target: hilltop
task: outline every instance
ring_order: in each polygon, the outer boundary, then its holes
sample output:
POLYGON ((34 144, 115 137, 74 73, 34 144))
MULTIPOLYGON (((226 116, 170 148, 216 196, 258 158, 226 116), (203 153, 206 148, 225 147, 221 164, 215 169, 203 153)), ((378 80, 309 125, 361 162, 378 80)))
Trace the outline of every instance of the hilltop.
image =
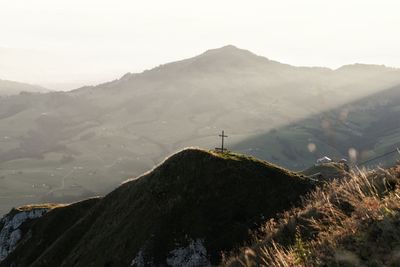
MULTIPOLYGON (((223 154, 197 149, 186 149, 169 157, 161 164, 142 176, 127 181, 103 198, 97 198, 51 209, 13 228, 13 232, 7 231, 11 237, 16 230, 20 234, 14 249, 0 266, 124 266, 143 266, 167 264, 171 266, 195 266, 221 263, 223 253, 227 253, 249 241, 249 233, 263 222, 299 202, 300 198, 315 187, 315 183, 305 177, 260 160, 250 157, 232 153, 223 154)), ((18 215, 14 211, 5 217, 8 222, 18 215)), ((22 208, 19 212, 29 212, 30 208, 22 208)))

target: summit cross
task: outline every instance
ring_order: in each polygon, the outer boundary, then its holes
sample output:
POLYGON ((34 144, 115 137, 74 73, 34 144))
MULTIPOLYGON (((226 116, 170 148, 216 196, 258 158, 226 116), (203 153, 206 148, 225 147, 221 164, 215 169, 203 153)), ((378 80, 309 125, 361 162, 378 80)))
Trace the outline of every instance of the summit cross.
POLYGON ((224 134, 224 130, 221 132, 223 133, 218 136, 221 137, 221 142, 222 140, 221 147, 219 148, 215 148, 215 150, 222 153, 226 151, 228 149, 224 148, 224 138, 228 137, 228 136, 224 134))

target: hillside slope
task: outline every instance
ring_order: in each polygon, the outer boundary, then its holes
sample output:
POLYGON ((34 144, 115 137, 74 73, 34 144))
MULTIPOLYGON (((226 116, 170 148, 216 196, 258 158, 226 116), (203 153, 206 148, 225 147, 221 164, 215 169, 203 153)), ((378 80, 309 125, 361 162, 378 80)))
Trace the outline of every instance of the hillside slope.
MULTIPOLYGON (((377 93, 323 112, 319 112, 307 118, 273 130, 258 134, 234 145, 234 149, 275 163, 290 169, 302 169, 307 168, 320 158, 326 155, 335 159, 348 158, 353 163, 360 164, 372 158, 386 153, 400 146, 400 90, 400 86, 396 86, 377 93), (349 155, 349 149, 353 149, 356 153, 352 159, 349 155)), ((380 163, 390 166, 398 160, 398 153, 368 163, 376 166, 380 163)))
MULTIPOLYGON (((217 140, 217 134, 223 129, 228 133, 230 145, 247 139, 255 134, 264 133, 326 110, 400 83, 400 70, 382 66, 352 65, 335 70, 324 68, 297 67, 277 62, 233 46, 217 48, 191 58, 166 64, 141 73, 127 74, 117 80, 91 87, 86 87, 70 92, 56 92, 45 94, 20 95, 0 99, 0 213, 13 207, 32 202, 62 202, 75 200, 109 191, 129 176, 138 175, 151 168, 169 154, 187 146, 214 147, 217 140)), ((273 140, 272 145, 262 147, 262 152, 274 154, 281 158, 281 151, 275 148, 273 140)), ((278 163, 282 165, 293 154, 290 149, 283 149, 286 153, 278 163)), ((295 135, 296 141, 306 142, 303 135, 295 135)), ((307 162, 308 156, 296 158, 299 163, 307 162)), ((302 146, 301 151, 305 150, 307 146, 302 146)))
POLYGON ((220 154, 197 149, 187 149, 172 156, 156 168, 139 178, 128 181, 102 199, 97 199, 93 206, 83 210, 85 214, 78 219, 72 215, 69 221, 59 225, 55 223, 57 218, 69 219, 64 213, 73 208, 65 207, 52 210, 31 223, 30 236, 26 237, 0 266, 8 266, 8 264, 38 266, 144 266, 166 264, 173 266, 215 264, 221 262, 221 253, 242 245, 249 237, 249 231, 267 219, 297 203, 302 195, 314 188, 314 184, 305 178, 265 162, 237 154, 220 154), (38 251, 37 247, 41 238, 46 238, 47 244, 38 251), (47 230, 52 237, 46 237, 47 230))

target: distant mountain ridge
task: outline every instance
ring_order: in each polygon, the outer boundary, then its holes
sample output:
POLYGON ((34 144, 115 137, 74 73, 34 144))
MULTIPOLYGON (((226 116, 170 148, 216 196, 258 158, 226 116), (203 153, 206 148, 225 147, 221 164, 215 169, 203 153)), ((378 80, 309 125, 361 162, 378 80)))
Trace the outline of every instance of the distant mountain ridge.
POLYGON ((1 80, 0 78, 0 96, 5 96, 16 95, 22 92, 37 93, 43 93, 51 91, 41 86, 40 86, 17 82, 6 80, 1 80))
MULTIPOLYGON (((254 67, 255 62, 264 68, 266 63, 271 67, 275 68, 279 71, 291 69, 304 70, 311 72, 316 71, 321 72, 322 74, 335 76, 335 73, 352 72, 368 72, 371 74, 375 74, 383 72, 387 73, 400 71, 400 69, 383 65, 354 63, 354 64, 344 65, 336 69, 326 67, 312 66, 314 67, 296 66, 271 60, 263 56, 257 55, 247 50, 238 48, 232 45, 227 45, 220 48, 210 49, 199 55, 194 57, 173 62, 162 64, 154 68, 138 73, 126 73, 118 79, 95 86, 86 86, 82 88, 95 88, 110 87, 110 85, 119 85, 123 82, 129 82, 136 78, 141 78, 156 75, 161 75, 164 71, 171 72, 182 71, 183 73, 192 71, 205 72, 214 72, 216 67, 218 71, 228 66, 242 68, 248 66, 254 67)), ((364 77, 368 79, 370 77, 364 77)), ((75 89, 80 90, 81 88, 75 89)))

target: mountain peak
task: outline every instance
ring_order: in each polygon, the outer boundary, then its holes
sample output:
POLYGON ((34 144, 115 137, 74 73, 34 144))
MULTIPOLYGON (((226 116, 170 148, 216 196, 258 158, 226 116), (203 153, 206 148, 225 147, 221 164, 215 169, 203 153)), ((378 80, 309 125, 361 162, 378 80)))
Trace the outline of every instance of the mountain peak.
POLYGON ((219 48, 211 49, 210 50, 226 51, 248 51, 243 49, 242 49, 230 44, 223 46, 219 48))
POLYGON ((258 57, 253 53, 248 50, 242 49, 237 47, 233 45, 227 45, 222 47, 208 50, 199 56, 214 56, 218 55, 235 56, 245 56, 258 57))

